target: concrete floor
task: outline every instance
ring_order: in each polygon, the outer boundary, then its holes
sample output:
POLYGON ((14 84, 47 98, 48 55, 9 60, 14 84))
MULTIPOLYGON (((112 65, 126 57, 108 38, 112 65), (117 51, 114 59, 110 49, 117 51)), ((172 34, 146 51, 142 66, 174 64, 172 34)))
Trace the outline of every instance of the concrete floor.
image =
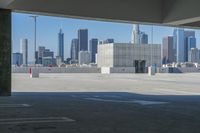
POLYGON ((199 84, 200 74, 190 74, 158 75, 154 77, 149 77, 145 75, 117 74, 111 75, 89 74, 42 74, 40 79, 29 79, 25 74, 13 74, 13 85, 14 91, 12 97, 0 97, 0 133, 70 133, 148 133, 200 133, 200 89, 199 84))
POLYGON ((200 95, 200 74, 159 74, 151 77, 145 74, 113 74, 109 75, 101 74, 41 74, 39 78, 33 79, 29 78, 29 74, 13 74, 13 79, 12 83, 13 92, 131 92, 139 94, 154 95, 200 95))

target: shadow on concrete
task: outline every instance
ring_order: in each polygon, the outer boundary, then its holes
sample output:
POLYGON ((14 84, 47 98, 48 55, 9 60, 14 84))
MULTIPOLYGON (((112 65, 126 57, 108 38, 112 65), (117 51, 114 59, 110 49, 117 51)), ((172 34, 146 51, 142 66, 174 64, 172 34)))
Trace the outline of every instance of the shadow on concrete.
POLYGON ((199 101, 200 103, 200 95, 163 95, 149 95, 133 93, 125 92, 13 92, 11 97, 45 97, 70 97, 75 98, 92 97, 100 97, 105 98, 103 97, 112 98, 121 99, 119 98, 126 99, 131 99, 148 100, 164 100, 185 102, 190 101, 197 102, 199 101))
POLYGON ((55 92, 50 93, 42 92, 32 92, 28 93, 24 92, 14 92, 11 97, 0 97, 0 104, 27 104, 31 107, 22 108, 0 108, 0 129, 1 133, 13 133, 17 132, 24 133, 40 132, 57 133, 69 132, 70 133, 128 133, 132 132, 139 133, 200 133, 200 96, 184 95, 144 95, 132 93, 112 92, 72 92, 68 93, 64 92, 55 93, 55 92), (20 118, 42 118, 44 117, 66 117, 75 120, 74 122, 63 123, 55 122, 49 123, 15 124, 2 124, 1 119, 20 118), (165 104, 141 104, 137 102, 126 102, 129 101, 146 101, 165 102, 165 104))

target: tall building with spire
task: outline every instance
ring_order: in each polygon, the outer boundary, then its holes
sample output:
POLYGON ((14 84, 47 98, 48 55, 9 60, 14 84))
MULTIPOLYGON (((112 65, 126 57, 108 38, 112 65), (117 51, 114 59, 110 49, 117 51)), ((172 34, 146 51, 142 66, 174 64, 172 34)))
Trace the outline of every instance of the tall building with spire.
POLYGON ((61 57, 62 63, 64 60, 64 32, 63 34, 62 29, 60 29, 60 32, 58 34, 58 56, 61 57))
POLYGON ((131 43, 136 44, 138 44, 139 46, 140 42, 140 29, 139 24, 135 24, 133 25, 132 36, 131 43))

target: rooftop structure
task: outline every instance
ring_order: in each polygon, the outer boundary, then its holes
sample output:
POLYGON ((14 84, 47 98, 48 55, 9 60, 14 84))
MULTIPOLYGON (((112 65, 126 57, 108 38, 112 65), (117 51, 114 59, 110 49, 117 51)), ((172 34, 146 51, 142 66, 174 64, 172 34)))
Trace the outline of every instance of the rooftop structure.
POLYGON ((98 45, 98 52, 97 57, 98 67, 136 67, 138 63, 138 62, 143 61, 144 68, 152 65, 161 66, 161 46, 160 44, 146 45, 141 45, 126 43, 113 43, 111 44, 106 44, 98 45))

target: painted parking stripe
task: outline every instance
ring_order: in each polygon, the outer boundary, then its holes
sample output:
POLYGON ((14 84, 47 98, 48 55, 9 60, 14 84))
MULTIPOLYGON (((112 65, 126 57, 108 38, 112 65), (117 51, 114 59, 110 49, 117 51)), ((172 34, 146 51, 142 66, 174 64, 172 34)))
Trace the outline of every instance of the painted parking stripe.
POLYGON ((27 104, 0 104, 0 108, 14 108, 27 107, 31 107, 31 105, 27 104))
POLYGON ((124 103, 136 103, 142 105, 154 105, 163 104, 167 104, 168 102, 153 101, 141 100, 134 100, 136 99, 132 100, 128 100, 130 101, 124 100, 113 100, 107 99, 93 98, 85 98, 83 99, 95 101, 105 102, 109 102, 124 103))
POLYGON ((23 124, 38 123, 58 123, 62 122, 60 123, 65 122, 74 122, 76 121, 67 117, 47 117, 45 118, 18 118, 4 119, 0 119, 0 125, 15 124, 23 124))

